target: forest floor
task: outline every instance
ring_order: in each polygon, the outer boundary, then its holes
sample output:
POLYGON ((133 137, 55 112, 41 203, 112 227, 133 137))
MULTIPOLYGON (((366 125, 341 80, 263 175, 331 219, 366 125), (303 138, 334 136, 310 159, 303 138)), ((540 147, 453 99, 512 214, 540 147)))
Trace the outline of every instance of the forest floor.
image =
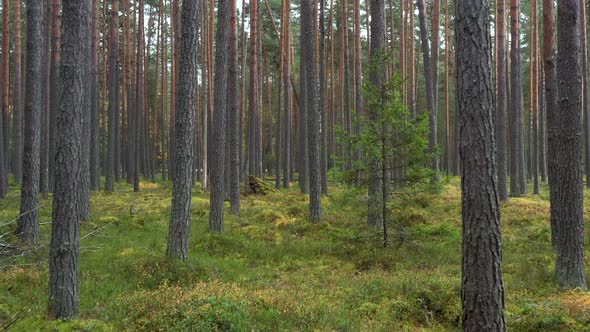
MULTIPOLYGON (((96 192, 92 194, 92 220, 84 223, 81 230, 80 283, 80 319, 67 322, 47 320, 48 243, 50 235, 51 199, 43 200, 40 210, 41 232, 40 245, 5 249, 0 258, 0 330, 29 331, 186 331, 274 331, 278 330, 359 331, 454 331, 460 328, 461 224, 459 179, 453 177, 439 195, 417 194, 400 202, 392 212, 393 221, 403 229, 403 243, 395 235, 387 248, 383 248, 380 233, 365 226, 366 198, 358 191, 334 185, 329 196, 323 199, 325 223, 311 224, 306 219, 308 200, 296 187, 262 196, 243 196, 241 217, 226 215, 226 232, 221 235, 208 234, 208 195, 195 191, 193 196, 190 256, 186 262, 167 260, 165 251, 171 201, 171 183, 143 183, 141 193, 133 193, 131 185, 117 185, 115 193, 96 192), (9 257, 23 251, 27 254, 15 259, 9 257)), ((548 189, 544 186, 541 195, 512 199, 502 206, 503 251, 507 323, 512 331, 590 331, 590 292, 560 291, 554 281, 554 254, 550 244, 548 189)), ((18 216, 20 192, 14 188, 6 199, 0 201, 0 226, 18 216)), ((0 229, 5 245, 14 241, 11 224, 0 229)), ((590 214, 590 192, 586 192, 587 210, 590 214)), ((586 249, 586 266, 590 267, 590 251, 586 249)))

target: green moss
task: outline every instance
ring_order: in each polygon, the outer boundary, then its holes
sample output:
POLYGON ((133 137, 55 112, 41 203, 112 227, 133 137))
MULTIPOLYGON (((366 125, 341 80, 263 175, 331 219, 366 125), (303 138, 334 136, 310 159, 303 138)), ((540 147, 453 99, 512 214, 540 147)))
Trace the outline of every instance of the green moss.
MULTIPOLYGON (((334 185, 330 187, 330 196, 323 199, 325 223, 317 224, 307 222, 308 198, 300 193, 296 185, 291 189, 272 192, 265 196, 251 195, 243 198, 241 216, 226 215, 226 232, 221 235, 207 234, 209 195, 193 189, 190 253, 186 263, 165 258, 172 185, 166 182, 142 183, 142 191, 136 194, 128 184, 117 184, 115 193, 96 192, 92 194, 92 219, 82 225, 80 268, 80 319, 66 322, 47 320, 47 247, 14 261, 18 266, 0 270, 0 328, 18 316, 10 330, 23 331, 215 331, 277 330, 456 331, 460 325, 461 221, 459 180, 452 177, 442 193, 409 196, 390 206, 391 226, 390 246, 382 248, 381 231, 366 227, 366 194, 362 191, 334 185), (401 231, 404 237, 398 237, 394 231, 401 231)), ((543 187, 541 196, 525 196, 502 204, 504 276, 506 287, 507 322, 513 331, 587 331, 590 324, 590 293, 560 292, 554 281, 554 254, 550 244, 548 191, 543 187)), ((0 225, 18 216, 20 193, 13 189, 0 204, 0 225)), ((48 222, 51 217, 51 200, 41 200, 41 222, 48 222)), ((48 244, 50 232, 49 224, 42 224, 40 242, 48 244)), ((5 239, 18 244, 15 237, 6 234, 5 239)))

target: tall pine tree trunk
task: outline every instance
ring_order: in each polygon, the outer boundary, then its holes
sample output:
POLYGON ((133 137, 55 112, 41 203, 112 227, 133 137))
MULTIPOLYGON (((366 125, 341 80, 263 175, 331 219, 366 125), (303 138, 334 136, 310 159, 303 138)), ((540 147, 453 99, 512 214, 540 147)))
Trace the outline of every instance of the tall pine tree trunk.
POLYGON ((38 211, 39 205, 40 165, 41 117, 44 109, 43 104, 43 83, 42 76, 45 59, 44 54, 45 24, 44 19, 45 15, 42 1, 28 2, 27 9, 27 57, 26 62, 27 66, 25 115, 25 134, 23 168, 20 215, 16 232, 19 237, 28 242, 37 242, 39 228, 38 211))
POLYGON ((517 197, 526 193, 526 172, 525 155, 524 132, 523 98, 521 72, 520 35, 520 0, 511 0, 511 38, 510 63, 511 67, 510 90, 510 118, 509 122, 510 138, 510 193, 512 197, 517 197))
POLYGON ((12 158, 12 168, 15 182, 21 183, 23 170, 23 127, 22 82, 22 70, 21 59, 22 55, 21 44, 21 1, 15 1, 14 6, 14 54, 14 70, 15 76, 13 88, 14 101, 13 104, 13 124, 14 142, 12 158))
POLYGON ((52 230, 49 259, 49 316, 55 318, 69 318, 77 315, 79 303, 78 296, 78 270, 80 213, 78 204, 81 190, 80 176, 84 162, 80 158, 82 154, 82 122, 84 103, 84 75, 85 58, 84 53, 90 48, 91 11, 91 0, 63 0, 62 47, 60 70, 62 89, 62 96, 56 123, 55 186, 52 219, 52 230))
POLYGON ((582 92, 580 88, 582 83, 581 71, 580 28, 580 0, 560 0, 558 4, 557 27, 557 84, 558 104, 557 139, 551 142, 557 144, 556 149, 558 158, 555 181, 550 181, 550 185, 557 186, 556 190, 559 194, 556 206, 552 205, 551 212, 554 216, 558 231, 556 247, 557 251, 556 271, 558 284, 563 288, 570 289, 578 288, 586 289, 584 268, 583 231, 584 220, 583 197, 583 162, 582 153, 583 149, 582 132, 582 92))
POLYGON ((214 104, 212 135, 210 164, 211 162, 211 186, 209 224, 209 231, 213 233, 221 233, 224 229, 224 207, 225 193, 224 178, 226 133, 226 120, 228 64, 229 12, 229 8, 228 1, 223 1, 219 3, 217 10, 217 21, 215 59, 214 104))
POLYGON ((462 251, 462 304, 463 312, 462 321, 463 331, 507 331, 504 313, 504 289, 502 273, 500 210, 496 179, 496 147, 494 138, 492 64, 492 44, 490 30, 490 0, 458 0, 456 4, 457 78, 457 97, 461 127, 460 149, 463 166, 462 187, 462 212, 463 228, 462 251))
POLYGON ((109 44, 109 101, 108 124, 108 129, 107 162, 105 190, 110 192, 114 191, 115 172, 115 168, 118 167, 115 163, 116 143, 116 114, 119 108, 119 83, 118 60, 118 55, 119 45, 118 41, 119 19, 119 0, 111 0, 111 12, 109 44))
POLYGON ((182 8, 181 29, 183 37, 180 44, 179 66, 180 66, 177 94, 178 111, 176 115, 175 130, 176 138, 173 144, 177 146, 175 157, 176 170, 173 179, 173 192, 171 218, 168 237, 167 252, 168 256, 185 260, 188 256, 188 246, 191 217, 191 194, 193 169, 193 135, 195 124, 195 113, 196 99, 195 90, 197 82, 198 28, 199 20, 199 1, 188 1, 183 4, 182 8))
POLYGON ((507 61, 506 54, 506 24, 505 20, 506 16, 506 0, 497 0, 497 31, 496 35, 497 55, 496 63, 497 69, 497 76, 496 81, 497 85, 496 98, 496 132, 498 171, 498 192, 500 201, 507 201, 509 197, 508 192, 507 157, 506 115, 508 102, 506 89, 507 85, 507 79, 506 75, 507 71, 506 65, 507 61))

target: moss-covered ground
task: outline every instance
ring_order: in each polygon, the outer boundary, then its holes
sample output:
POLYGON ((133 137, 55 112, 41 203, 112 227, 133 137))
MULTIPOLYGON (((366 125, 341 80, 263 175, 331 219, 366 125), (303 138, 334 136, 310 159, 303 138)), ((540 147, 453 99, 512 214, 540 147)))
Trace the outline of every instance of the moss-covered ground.
MULTIPOLYGON (((127 184, 117 186, 115 193, 96 192, 92 194, 92 219, 82 225, 80 267, 80 318, 66 322, 46 319, 48 267, 47 259, 51 213, 51 199, 41 200, 40 216, 41 224, 40 246, 26 247, 9 234, 15 224, 0 226, 4 240, 17 245, 0 258, 0 330, 29 331, 422 331, 454 331, 460 329, 461 222, 459 181, 453 178, 439 195, 417 194, 406 199, 391 213, 398 231, 387 248, 383 248, 380 233, 365 226, 366 200, 360 192, 335 185, 331 186, 331 195, 323 199, 325 223, 311 224, 306 219, 308 200, 295 188, 258 196, 243 197, 241 217, 226 215, 226 232, 221 235, 207 234, 208 194, 195 191, 193 195, 190 258, 185 262, 173 261, 164 257, 171 201, 171 183, 142 183, 142 191, 134 194, 127 184), (10 257, 22 252, 27 254, 15 259, 10 257)), ((507 323, 512 331, 590 331, 590 292, 559 290, 554 280, 554 255, 550 242, 548 193, 545 186, 541 195, 512 199, 502 207, 503 249, 507 323)), ((6 199, 0 201, 0 224, 8 223, 18 215, 20 192, 14 188, 6 199)), ((586 250, 586 265, 590 268, 590 250, 586 250)))

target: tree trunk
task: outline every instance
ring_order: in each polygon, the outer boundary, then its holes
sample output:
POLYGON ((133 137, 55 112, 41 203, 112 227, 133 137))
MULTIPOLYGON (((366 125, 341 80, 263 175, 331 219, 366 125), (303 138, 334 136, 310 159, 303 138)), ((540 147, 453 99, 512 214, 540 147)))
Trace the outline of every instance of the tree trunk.
MULTIPOLYGON (((558 197, 560 194, 555 184, 557 180, 557 175, 558 151, 559 145, 557 141, 558 137, 557 91, 557 76, 555 63, 554 44, 554 28, 555 12, 552 0, 543 0, 543 49, 545 97, 545 107, 547 134, 547 148, 548 174, 550 197, 550 203, 553 207, 558 205, 558 197)), ((551 225, 552 243, 555 247, 557 243, 557 234, 556 213, 551 213, 550 221, 551 225)))
POLYGON ((502 273, 502 261, 499 198, 497 193, 496 172, 496 147, 494 138, 492 64, 492 47, 490 31, 490 7, 489 0, 462 0, 456 2, 457 82, 457 97, 461 127, 460 150, 463 167, 462 186, 462 212, 463 228, 462 251, 462 300, 463 314, 462 319, 463 331, 506 331, 506 323, 504 315, 504 289, 502 273))
MULTIPOLYGON (((326 80, 327 76, 326 71, 325 42, 325 8, 324 10, 325 0, 320 0, 319 25, 319 96, 319 110, 321 119, 320 128, 321 126, 320 151, 320 158, 322 194, 324 195, 328 195, 328 157, 327 134, 327 121, 326 98, 326 93, 327 87, 326 80)), ((359 9, 359 31, 360 29, 360 7, 359 9)))
POLYGON ((530 144, 532 149, 531 158, 531 166, 533 178, 533 194, 539 194, 538 160, 538 121, 537 117, 538 113, 538 98, 537 94, 538 90, 537 86, 538 78, 538 72, 537 47, 538 43, 537 32, 537 9, 536 0, 531 0, 531 27, 530 68, 531 77, 530 84, 530 99, 532 130, 530 144))
POLYGON ((237 7, 236 0, 229 0, 229 46, 227 104, 229 134, 227 138, 227 143, 229 146, 229 170, 228 175, 229 185, 230 213, 236 215, 240 215, 240 170, 239 147, 241 140, 239 128, 240 124, 239 118, 240 114, 238 106, 238 39, 237 41, 238 28, 237 7))
POLYGON ((521 59, 519 37, 520 39, 520 22, 519 18, 520 12, 520 0, 511 0, 511 55, 510 63, 511 67, 510 92, 510 108, 511 108, 509 125, 510 129, 510 194, 514 197, 518 197, 526 193, 526 170, 524 144, 524 126, 522 82, 520 70, 521 66, 521 59))
POLYGON ((85 58, 84 53, 90 48, 91 10, 91 0, 63 0, 62 47, 60 70, 62 87, 61 104, 57 114, 55 172, 55 188, 53 206, 52 236, 51 236, 49 268, 50 275, 49 286, 49 316, 55 318, 68 318, 78 315, 78 269, 80 212, 78 205, 81 187, 80 176, 83 166, 82 157, 82 122, 84 102, 84 75, 85 58))
POLYGON ((213 114, 213 122, 211 148, 211 186, 209 222, 209 231, 213 233, 221 233, 224 229, 224 202, 225 198, 224 173, 225 164, 226 126, 227 86, 228 57, 229 19, 230 12, 228 1, 222 1, 218 3, 217 14, 217 19, 215 61, 214 101, 215 107, 213 114))
POLYGON ((23 171, 23 126, 22 91, 22 70, 21 59, 22 55, 21 42, 21 1, 15 1, 14 6, 14 54, 14 68, 15 78, 13 88, 14 101, 13 104, 13 124, 14 142, 12 158, 12 167, 15 183, 21 183, 23 171))
MULTIPOLYGON (((385 64, 383 61, 385 24, 385 11, 384 0, 372 0, 370 8, 371 10, 371 34, 370 63, 369 79, 374 88, 380 91, 385 83, 385 64)), ((383 204, 383 185, 384 175, 382 171, 382 161, 376 160, 369 161, 368 206, 368 225, 378 228, 384 228, 384 218, 382 206, 383 204)), ((379 110, 370 109, 369 114, 370 120, 379 121, 379 110)))
POLYGON ((99 105, 99 82, 98 61, 99 27, 99 0, 93 0, 92 33, 92 41, 91 58, 92 56, 90 75, 91 84, 90 91, 91 95, 90 104, 90 160, 89 164, 90 178, 90 190, 98 190, 100 185, 100 179, 99 166, 100 162, 99 149, 100 149, 99 142, 99 114, 100 110, 99 105))
POLYGON ((497 86, 496 97, 496 133, 498 169, 498 192, 500 201, 506 201, 509 199, 508 192, 507 160, 506 122, 507 102, 507 95, 506 86, 507 88, 506 75, 507 71, 506 64, 507 60, 506 55, 506 0, 498 0, 497 7, 497 32, 496 36, 497 54, 496 64, 497 68, 497 77, 496 82, 497 86))
POLYGON ((301 3, 301 39, 302 43, 301 48, 302 60, 301 64, 305 65, 305 76, 299 79, 305 80, 306 90, 306 99, 302 99, 301 102, 307 102, 307 120, 309 163, 309 181, 310 209, 309 220, 313 222, 318 222, 322 220, 321 189, 320 148, 320 116, 318 106, 318 79, 315 55, 316 55, 315 49, 314 26, 313 21, 314 13, 317 9, 312 5, 312 0, 303 0, 301 3))
POLYGON ((282 25, 284 28, 284 36, 282 36, 283 43, 282 48, 285 57, 283 61, 283 79, 284 103, 284 126, 285 128, 283 142, 284 157, 283 172, 283 188, 290 188, 290 180, 292 176, 291 162, 292 148, 291 142, 292 132, 291 92, 290 81, 291 74, 290 39, 290 0, 283 0, 284 4, 284 11, 283 15, 285 19, 282 25))
MULTIPOLYGON (((10 118, 9 107, 10 101, 9 97, 10 67, 10 29, 3 29, 2 36, 2 60, 1 64, 2 86, 2 116, 3 136, 1 137, 4 151, 3 157, 4 166, 5 170, 4 175, 7 181, 10 167, 9 168, 10 124, 10 118)), ((3 0, 3 19, 2 17, 3 27, 10 27, 10 14, 9 16, 10 9, 9 0, 3 0)))
POLYGON ((251 22, 250 35, 250 74, 249 105, 248 128, 248 175, 261 175, 257 174, 257 165, 256 161, 257 151, 257 145, 256 132, 259 114, 258 79, 259 73, 257 60, 258 56, 257 52, 258 44, 257 38, 258 32, 258 22, 257 18, 258 14, 258 0, 252 0, 250 6, 250 18, 251 22))
POLYGON ((557 83, 558 105, 557 138, 551 142, 556 145, 558 163, 556 166, 554 182, 550 180, 550 185, 555 186, 558 194, 557 204, 552 206, 551 211, 558 229, 556 247, 557 251, 556 272, 559 285, 563 288, 571 289, 575 288, 586 289, 584 269, 583 233, 584 217, 583 203, 582 112, 582 92, 580 88, 582 83, 581 71, 580 28, 580 0, 562 0, 558 2, 557 41, 557 83))
POLYGON ((137 32, 136 76, 135 104, 133 136, 134 144, 134 161, 132 167, 134 192, 139 192, 139 177, 142 152, 141 137, 142 134, 141 129, 142 117, 144 113, 144 67, 144 32, 144 4, 143 0, 139 0, 139 8, 137 32))
POLYGON ((173 179, 173 190, 172 207, 167 248, 168 256, 185 260, 188 256, 188 246, 191 216, 191 194, 193 169, 193 135, 195 124, 195 116, 196 97, 194 92, 197 82, 198 28, 199 20, 199 1, 188 1, 183 4, 182 9, 181 25, 182 37, 180 45, 179 64, 179 79, 177 93, 177 101, 178 107, 175 125, 176 140, 173 144, 177 146, 176 157, 176 170, 173 179))
MULTIPOLYGON (((424 64, 424 75, 426 87, 426 101, 429 114, 429 145, 430 153, 435 154, 435 150, 437 145, 437 109, 435 101, 435 83, 433 80, 436 75, 435 74, 437 63, 431 63, 426 16, 426 12, 424 4, 424 0, 418 0, 417 2, 419 15, 420 27, 420 34, 423 60, 424 64)), ((432 169, 435 173, 434 180, 438 182, 439 178, 439 159, 438 155, 433 155, 432 169)), ((433 51, 433 56, 432 60, 434 60, 434 53, 437 53, 436 57, 438 60, 438 51, 433 51)), ((438 39, 438 35, 437 37, 432 39, 438 39)))
POLYGON ((118 41, 119 19, 119 0, 111 0, 111 21, 109 43, 109 100, 108 129, 107 164, 106 175, 105 190, 110 192, 114 191, 115 171, 115 161, 116 127, 115 123, 119 105, 119 83, 118 60, 118 55, 119 45, 118 41))
POLYGON ((583 113, 584 123, 583 121, 584 143, 585 170, 586 178, 586 187, 590 189, 590 91, 588 87, 589 80, 588 79, 588 62, 587 39, 587 34, 586 1, 581 1, 581 35, 582 65, 583 95, 583 113))
POLYGON ((43 111, 43 84, 42 75, 44 60, 44 44, 45 24, 44 20, 45 14, 43 8, 42 1, 28 2, 27 9, 27 57, 26 62, 27 66, 26 87, 25 122, 25 134, 23 168, 20 215, 16 232, 25 242, 37 242, 39 228, 38 211, 39 205, 40 163, 41 118, 43 111))

